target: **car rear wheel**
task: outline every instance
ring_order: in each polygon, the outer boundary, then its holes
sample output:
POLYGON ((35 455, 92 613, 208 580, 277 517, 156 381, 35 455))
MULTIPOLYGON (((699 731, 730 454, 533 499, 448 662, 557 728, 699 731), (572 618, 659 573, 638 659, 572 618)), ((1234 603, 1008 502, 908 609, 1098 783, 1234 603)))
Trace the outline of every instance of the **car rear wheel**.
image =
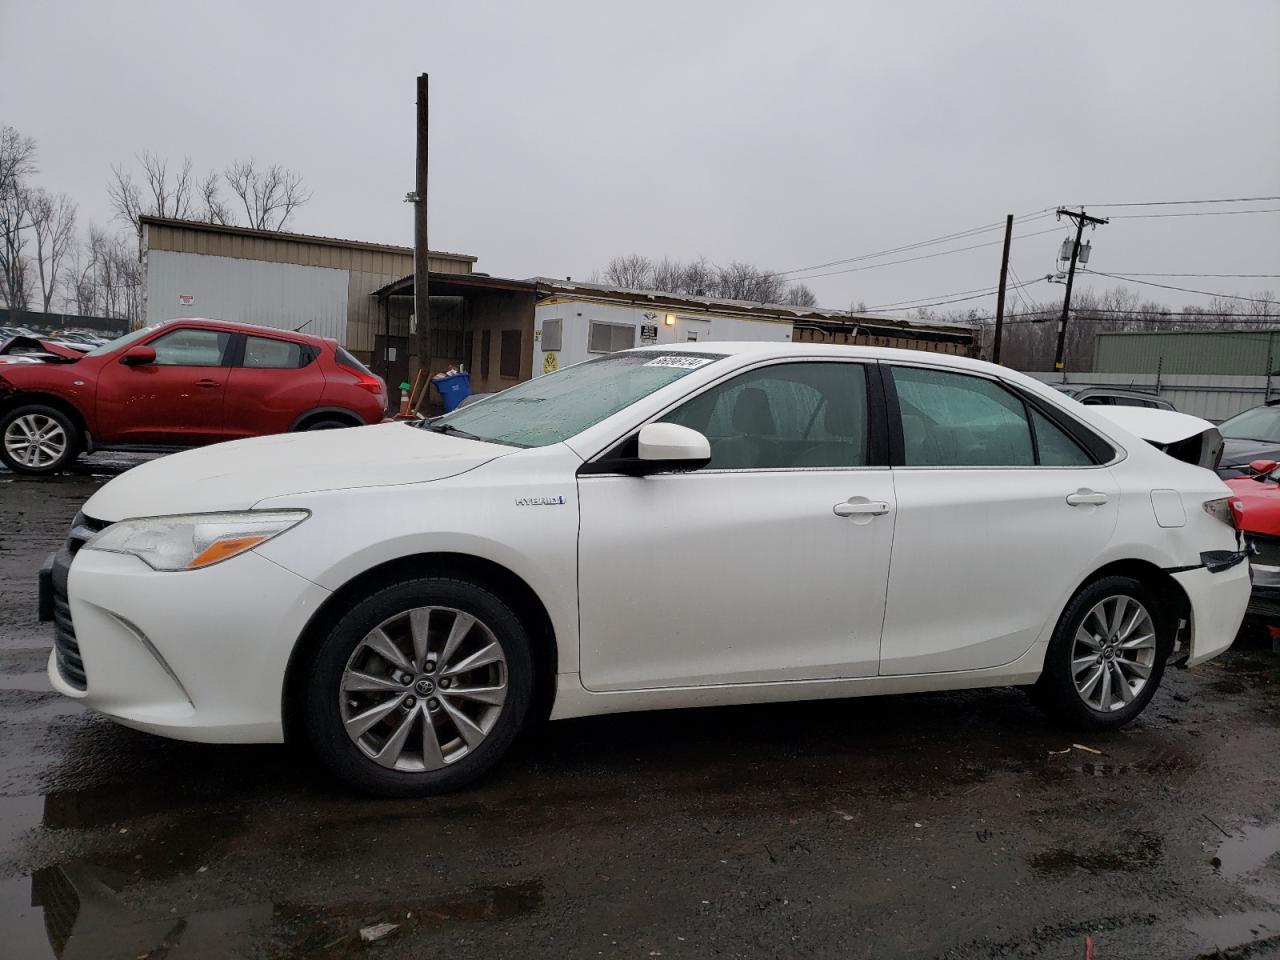
POLYGON ((1075 595, 1064 611, 1051 640, 1041 678, 1032 690, 1036 700, 1047 712, 1073 726, 1095 730, 1115 729, 1128 723, 1141 713, 1158 688, 1172 644, 1173 632, 1168 616, 1144 583, 1131 577, 1111 576, 1092 582, 1075 595))
POLYGON ((497 597, 479 585, 445 578, 425 578, 393 584, 357 604, 340 619, 319 647, 307 688, 306 719, 309 740, 323 762, 345 782, 367 792, 387 796, 423 796, 456 790, 485 773, 504 755, 526 720, 533 687, 533 668, 528 635, 515 614, 497 597))
POLYGON ((300 430, 305 431, 324 430, 346 428, 355 425, 351 422, 344 419, 333 417, 322 418, 311 421, 302 426, 300 430))
POLYGON ((32 404, 18 407, 0 419, 0 460, 13 471, 33 475, 51 475, 57 473, 78 455, 83 444, 79 429, 65 413, 51 406, 32 404))

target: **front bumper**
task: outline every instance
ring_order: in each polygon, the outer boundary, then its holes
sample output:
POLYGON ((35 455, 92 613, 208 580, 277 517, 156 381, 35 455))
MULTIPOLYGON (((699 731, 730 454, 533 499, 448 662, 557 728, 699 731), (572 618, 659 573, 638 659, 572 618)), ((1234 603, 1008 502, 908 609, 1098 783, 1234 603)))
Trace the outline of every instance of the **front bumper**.
POLYGON ((1253 587, 1248 608, 1248 614, 1280 623, 1280 567, 1264 564, 1254 563, 1252 567, 1253 587))
POLYGON ((67 576, 67 607, 83 671, 83 690, 54 651, 49 660, 49 677, 56 690, 130 727, 180 739, 207 742, 279 742, 283 739, 282 698, 285 670, 298 636, 329 592, 253 552, 197 571, 157 573, 136 557, 82 549, 72 559, 67 576))
POLYGON ((1173 578, 1181 585, 1189 600, 1191 609, 1189 655, 1186 665, 1193 666, 1220 654, 1230 647, 1238 631, 1248 606, 1252 584, 1249 563, 1236 561, 1230 566, 1215 572, 1204 566, 1172 573, 1173 578))

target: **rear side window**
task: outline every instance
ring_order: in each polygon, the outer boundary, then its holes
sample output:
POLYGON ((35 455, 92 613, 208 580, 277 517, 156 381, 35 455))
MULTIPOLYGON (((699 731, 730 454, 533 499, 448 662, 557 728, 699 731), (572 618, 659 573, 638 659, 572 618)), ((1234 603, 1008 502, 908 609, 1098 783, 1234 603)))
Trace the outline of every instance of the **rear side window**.
POLYGON ((805 362, 772 365, 745 373, 705 391, 664 418, 665 422, 677 423, 705 434, 710 442, 712 456, 708 468, 737 470, 854 467, 868 464, 868 416, 865 367, 856 363, 805 362))
POLYGON ((372 372, 360 361, 342 347, 336 348, 336 358, 339 365, 356 372, 370 376, 374 376, 372 372))
POLYGON ((247 336, 245 342, 243 366, 251 368, 287 369, 305 366, 311 359, 310 351, 304 348, 301 344, 265 337, 247 336))
POLYGON ((922 368, 891 367, 900 407, 906 466, 1032 466, 1035 462, 1032 434, 1023 402, 998 384, 980 377, 922 368))
POLYGON ((1033 409, 1031 414, 1040 466, 1080 467, 1092 465, 1092 460, 1076 442, 1049 419, 1033 409))
POLYGON ((149 342, 148 346, 156 351, 156 365, 193 366, 213 367, 221 366, 231 336, 230 332, 202 329, 181 328, 164 334, 149 342))

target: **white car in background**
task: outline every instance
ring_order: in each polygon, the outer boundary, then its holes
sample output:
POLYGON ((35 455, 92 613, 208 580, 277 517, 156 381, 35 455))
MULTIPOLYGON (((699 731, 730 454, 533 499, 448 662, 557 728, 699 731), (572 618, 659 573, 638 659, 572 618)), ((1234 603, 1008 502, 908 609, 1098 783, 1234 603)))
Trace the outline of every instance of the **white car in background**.
POLYGON ((86 503, 66 545, 42 574, 42 612, 56 623, 49 673, 56 689, 132 727, 176 738, 221 743, 304 741, 347 783, 384 795, 428 794, 462 786, 492 766, 535 714, 559 718, 629 711, 1023 684, 1049 712, 1077 728, 1114 729, 1147 706, 1172 656, 1196 665, 1228 648, 1245 611, 1251 585, 1228 488, 1208 470, 1175 460, 1049 387, 1002 367, 940 354, 804 344, 703 343, 616 352, 513 387, 434 421, 257 438, 218 445, 143 464, 107 484, 86 503))

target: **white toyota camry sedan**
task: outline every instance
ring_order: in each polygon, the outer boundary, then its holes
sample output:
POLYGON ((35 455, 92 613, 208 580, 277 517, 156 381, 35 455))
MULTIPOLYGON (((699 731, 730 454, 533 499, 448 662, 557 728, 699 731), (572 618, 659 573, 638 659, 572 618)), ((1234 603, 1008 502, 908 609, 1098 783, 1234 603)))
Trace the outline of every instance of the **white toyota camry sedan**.
POLYGON ((1196 665, 1229 647, 1249 600, 1250 578, 1230 491, 1211 471, 1176 460, 1039 382, 998 366, 940 354, 803 344, 701 343, 615 352, 527 382, 435 420, 234 441, 149 462, 108 483, 84 505, 66 544, 42 570, 41 611, 56 627, 48 674, 59 691, 129 726, 174 738, 221 743, 304 741, 346 782, 373 793, 414 796, 458 788, 493 766, 531 720, 642 710, 1022 684, 1049 713, 1076 727, 1114 729, 1144 710, 1170 661, 1196 665))

